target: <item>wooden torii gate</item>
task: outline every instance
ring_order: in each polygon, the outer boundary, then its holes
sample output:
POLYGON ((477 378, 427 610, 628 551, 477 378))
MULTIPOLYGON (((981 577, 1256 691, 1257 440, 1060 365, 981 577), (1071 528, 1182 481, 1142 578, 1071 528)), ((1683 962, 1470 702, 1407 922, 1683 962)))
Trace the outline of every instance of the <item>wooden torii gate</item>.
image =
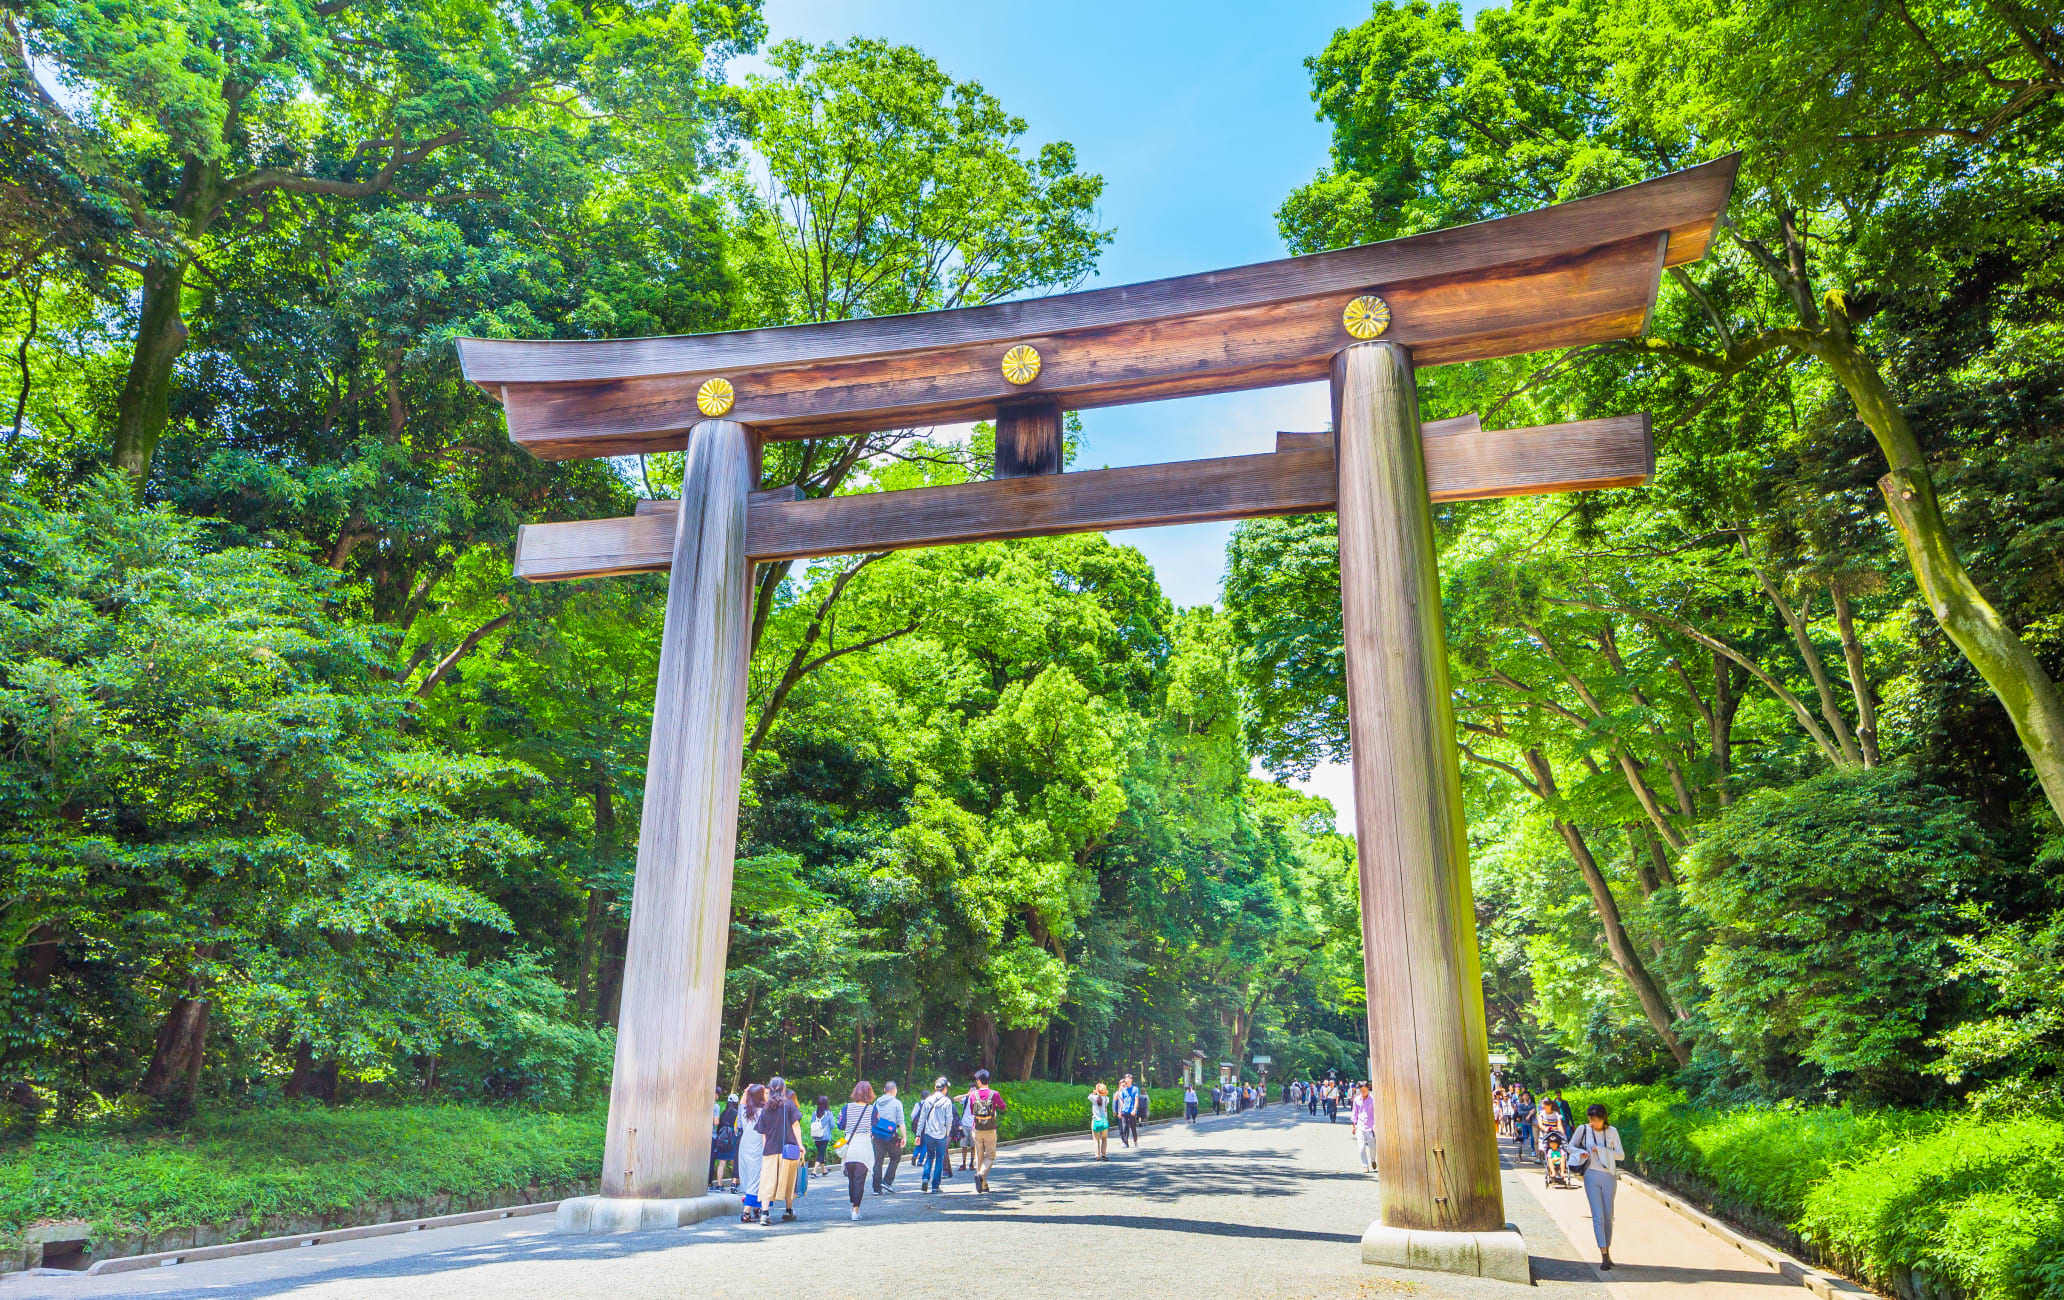
POLYGON ((461 341, 465 377, 502 401, 512 438, 546 460, 686 449, 681 498, 643 503, 632 518, 526 526, 518 536, 515 573, 539 581, 667 569, 670 577, 624 974, 601 1196, 562 1206, 561 1228, 584 1232, 690 1223, 725 1206, 707 1186, 743 737, 752 567, 758 562, 992 539, 1337 510, 1372 1075, 1377 1101, 1381 1215, 1364 1240, 1364 1259, 1527 1280, 1525 1248, 1505 1221, 1488 1090, 1487 1041, 1429 502, 1641 484, 1654 468, 1646 415, 1494 432, 1470 418, 1421 424, 1413 369, 1625 338, 1645 330, 1663 269, 1701 258, 1720 218, 1737 169, 1733 158, 1521 215, 1360 247, 1185 277, 959 310, 694 336, 597 341, 461 341), (1279 435, 1274 453, 1063 474, 1060 418, 1065 410, 1331 378, 1334 433, 1279 435), (978 419, 997 421, 995 480, 825 499, 754 489, 761 442, 978 419))

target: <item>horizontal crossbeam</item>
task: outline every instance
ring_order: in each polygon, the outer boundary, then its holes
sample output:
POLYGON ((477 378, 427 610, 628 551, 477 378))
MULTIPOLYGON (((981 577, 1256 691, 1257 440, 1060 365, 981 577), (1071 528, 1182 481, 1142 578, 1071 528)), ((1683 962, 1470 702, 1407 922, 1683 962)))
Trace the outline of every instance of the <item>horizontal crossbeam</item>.
MULTIPOLYGON (((1273 453, 801 500, 789 490, 755 493, 748 507, 746 549, 752 560, 764 562, 988 540, 1329 511, 1335 506, 1336 472, 1331 434, 1285 434, 1273 453)), ((1541 427, 1482 432, 1471 417, 1425 425, 1424 456, 1430 497, 1440 502, 1637 485, 1654 472, 1649 416, 1638 414, 1541 427)), ((673 550, 676 503, 653 500, 632 517, 525 526, 518 533, 514 573, 534 582, 667 570, 673 550)))
POLYGON ((1647 182, 1536 211, 1364 246, 1146 283, 943 311, 691 336, 604 340, 460 340, 465 377, 502 401, 511 438, 540 457, 554 460, 679 449, 697 420, 721 413, 774 440, 988 419, 1004 404, 1038 398, 1076 409, 1325 379, 1335 353, 1369 334, 1351 332, 1343 310, 1366 294, 1380 297, 1389 313, 1384 338, 1410 347, 1416 366, 1434 366, 1633 337, 1646 327, 1662 270, 1701 256, 1723 211, 1738 160, 1729 158, 1647 182))

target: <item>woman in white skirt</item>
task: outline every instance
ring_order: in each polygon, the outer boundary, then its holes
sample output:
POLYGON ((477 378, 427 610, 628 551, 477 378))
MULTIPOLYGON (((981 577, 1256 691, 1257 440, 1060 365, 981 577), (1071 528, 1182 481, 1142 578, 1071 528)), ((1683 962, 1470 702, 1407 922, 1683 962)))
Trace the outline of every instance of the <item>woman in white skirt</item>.
POLYGON ((754 1135, 754 1129, 768 1098, 764 1085, 753 1084, 745 1091, 741 1113, 741 1130, 738 1137, 736 1162, 743 1199, 742 1222, 757 1222, 762 1209, 759 1194, 764 1158, 763 1143, 754 1135))
POLYGON ((852 1220, 860 1219, 859 1209, 875 1158, 874 1123, 877 1117, 874 1092, 870 1083, 862 1079, 853 1089, 850 1102, 841 1108, 839 1126, 846 1136, 840 1153, 843 1169, 848 1179, 852 1220))

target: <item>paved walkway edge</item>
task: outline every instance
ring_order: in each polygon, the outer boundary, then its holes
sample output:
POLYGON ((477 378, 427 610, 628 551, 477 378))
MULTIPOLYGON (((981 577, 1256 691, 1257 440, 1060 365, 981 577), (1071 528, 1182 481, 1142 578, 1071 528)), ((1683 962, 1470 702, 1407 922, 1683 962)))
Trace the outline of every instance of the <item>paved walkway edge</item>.
MULTIPOLYGON (((84 1271, 88 1275, 103 1275, 288 1249, 510 1218, 555 1213, 562 1202, 555 1201, 281 1236, 105 1259, 95 1262, 84 1271)), ((1086 1128, 1079 1133, 1046 1134, 1000 1141, 999 1148, 1089 1135, 1086 1128)), ((1186 1122, 1179 1116, 1149 1121, 1145 1128, 1186 1122)))
POLYGON ((379 1224, 343 1228, 106 1259, 97 1261, 84 1271, 88 1275, 101 1275, 289 1249, 555 1212, 561 1202, 551 1201, 498 1209, 490 1209, 379 1224))
POLYGON ((1811 1291, 1822 1300, 1856 1300, 1879 1295, 1848 1279, 1806 1265, 1789 1254, 1745 1235, 1681 1199, 1623 1170, 1620 1178, 1652 1199, 1758 1262, 1773 1269, 1788 1280, 1811 1291))

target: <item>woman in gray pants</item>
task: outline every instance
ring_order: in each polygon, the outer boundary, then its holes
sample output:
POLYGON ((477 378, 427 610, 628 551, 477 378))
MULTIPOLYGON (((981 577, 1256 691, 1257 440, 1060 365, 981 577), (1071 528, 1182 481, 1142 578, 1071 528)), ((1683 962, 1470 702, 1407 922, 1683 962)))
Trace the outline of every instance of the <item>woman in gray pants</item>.
POLYGON ((1610 1251, 1618 1164, 1625 1159, 1624 1147, 1616 1128, 1609 1125, 1607 1108, 1599 1103, 1588 1106, 1586 1125, 1579 1127, 1570 1144, 1573 1165, 1581 1162, 1585 1192, 1590 1206, 1596 1241, 1601 1253, 1600 1269, 1613 1269, 1610 1251))

